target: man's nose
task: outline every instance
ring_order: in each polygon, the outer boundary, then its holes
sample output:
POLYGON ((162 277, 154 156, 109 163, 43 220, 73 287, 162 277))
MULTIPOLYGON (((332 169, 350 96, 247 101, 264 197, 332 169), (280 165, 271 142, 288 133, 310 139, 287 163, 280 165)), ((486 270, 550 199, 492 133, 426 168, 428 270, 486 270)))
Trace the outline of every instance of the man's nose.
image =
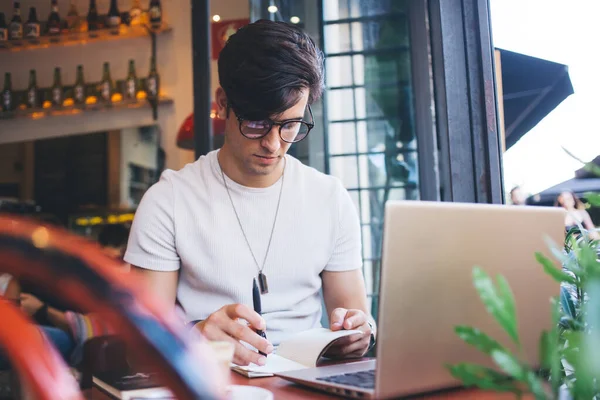
POLYGON ((267 135, 264 136, 261 140, 261 145, 271 153, 277 152, 281 147, 281 139, 279 133, 279 126, 273 124, 273 126, 267 135))

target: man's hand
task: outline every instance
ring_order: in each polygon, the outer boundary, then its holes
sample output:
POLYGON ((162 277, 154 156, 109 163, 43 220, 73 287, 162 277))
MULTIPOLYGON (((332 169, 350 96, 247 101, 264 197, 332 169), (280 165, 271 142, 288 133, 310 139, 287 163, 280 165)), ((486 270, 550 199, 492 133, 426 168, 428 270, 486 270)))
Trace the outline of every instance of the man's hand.
POLYGON ((36 297, 30 294, 25 293, 21 293, 20 298, 21 308, 24 313, 30 317, 32 317, 44 304, 36 297))
POLYGON ((233 363, 244 366, 252 363, 263 366, 266 362, 266 358, 258 353, 247 348, 239 342, 241 340, 253 346, 260 351, 268 354, 273 351, 273 346, 266 340, 258 335, 254 330, 266 330, 266 324, 263 318, 253 310, 245 305, 241 304, 231 304, 223 307, 209 316, 207 319, 195 325, 207 339, 215 341, 229 341, 233 343, 235 347, 233 363), (240 323, 237 319, 243 319, 247 321, 249 325, 240 323))
POLYGON ((348 330, 359 330, 363 333, 347 336, 342 338, 333 346, 328 350, 325 356, 335 358, 356 358, 364 356, 369 348, 371 333, 371 327, 367 322, 369 318, 365 312, 361 310, 355 309, 336 308, 331 314, 330 323, 330 329, 333 331, 338 331, 343 329, 348 330))

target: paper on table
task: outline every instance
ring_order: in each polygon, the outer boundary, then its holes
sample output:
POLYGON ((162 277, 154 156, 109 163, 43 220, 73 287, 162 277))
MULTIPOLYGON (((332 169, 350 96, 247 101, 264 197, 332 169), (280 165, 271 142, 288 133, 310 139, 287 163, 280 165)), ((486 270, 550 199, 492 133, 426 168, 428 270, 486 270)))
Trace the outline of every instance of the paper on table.
POLYGON ((303 365, 307 368, 316 367, 318 361, 325 351, 337 340, 344 337, 362 332, 358 330, 346 330, 334 331, 324 328, 318 328, 302 332, 288 339, 281 343, 277 350, 277 354, 282 357, 292 360, 303 365))
POLYGON ((240 372, 248 372, 251 377, 266 376, 271 376, 275 373, 302 369, 307 368, 303 365, 282 357, 277 354, 270 354, 267 358, 267 362, 263 367, 252 363, 247 366, 239 366, 235 365, 234 368, 240 372))

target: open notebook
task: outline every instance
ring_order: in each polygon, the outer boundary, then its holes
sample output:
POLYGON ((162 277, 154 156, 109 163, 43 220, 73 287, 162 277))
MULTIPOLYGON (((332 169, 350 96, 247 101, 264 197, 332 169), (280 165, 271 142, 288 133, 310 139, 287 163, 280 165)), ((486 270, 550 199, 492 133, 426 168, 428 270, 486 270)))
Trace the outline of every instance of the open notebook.
POLYGON ((287 371, 316 367, 319 360, 331 345, 343 337, 362 332, 358 330, 348 330, 334 331, 324 328, 317 328, 302 332, 282 342, 272 354, 268 355, 266 365, 262 366, 251 364, 248 366, 240 366, 232 364, 231 369, 247 377, 252 378, 273 376, 276 373, 287 371))

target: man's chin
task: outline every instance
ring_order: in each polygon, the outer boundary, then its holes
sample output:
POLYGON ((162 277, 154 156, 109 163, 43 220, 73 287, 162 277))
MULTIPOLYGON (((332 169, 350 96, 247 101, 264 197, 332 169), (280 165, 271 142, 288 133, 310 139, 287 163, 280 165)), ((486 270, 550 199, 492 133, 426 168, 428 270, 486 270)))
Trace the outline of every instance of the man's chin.
POLYGON ((278 167, 281 160, 278 160, 278 161, 272 164, 266 165, 259 162, 255 162, 251 163, 250 168, 251 172, 256 175, 259 175, 264 176, 272 174, 278 167))

